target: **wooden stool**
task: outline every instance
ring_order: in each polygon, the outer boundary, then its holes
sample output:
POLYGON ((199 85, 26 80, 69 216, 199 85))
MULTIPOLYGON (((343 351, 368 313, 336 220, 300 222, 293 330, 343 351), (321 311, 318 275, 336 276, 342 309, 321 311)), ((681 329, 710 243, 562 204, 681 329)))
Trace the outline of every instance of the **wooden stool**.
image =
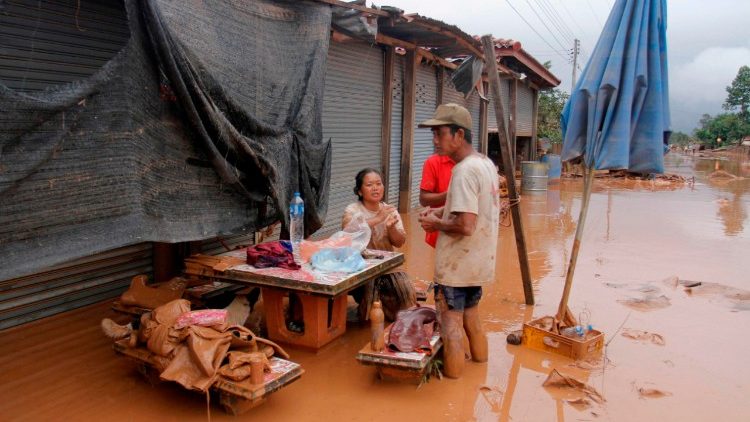
MULTIPOLYGON (((358 353, 356 359, 363 365, 376 367, 378 377, 382 379, 402 381, 418 384, 422 381, 426 374, 430 369, 430 363, 438 353, 442 345, 439 332, 435 332, 430 340, 430 344, 432 348, 432 354, 417 352, 395 352, 388 350, 387 346, 382 352, 376 352, 371 349, 369 341, 358 353)), ((384 334, 386 337, 393 323, 386 330, 384 334)))
POLYGON ((262 287, 261 292, 266 313, 266 323, 269 339, 275 341, 312 350, 316 350, 343 334, 346 328, 346 309, 347 297, 346 293, 340 294, 332 299, 327 296, 321 296, 296 292, 294 293, 300 300, 303 315, 304 329, 301 333, 291 331, 287 328, 284 307, 284 297, 289 294, 288 290, 279 289, 268 287, 262 287), (329 303, 333 299, 330 320, 329 319, 329 303))
MULTIPOLYGON (((260 384, 251 384, 249 378, 242 381, 234 381, 219 377, 210 389, 219 394, 220 403, 226 412, 236 416, 241 414, 263 403, 270 394, 286 386, 300 378, 304 372, 299 364, 276 357, 272 357, 268 360, 272 372, 264 374, 264 382, 260 384)), ((153 384, 160 382, 159 375, 155 368, 155 355, 145 348, 129 348, 126 340, 121 340, 114 343, 114 349, 117 353, 125 356, 138 364, 138 370, 153 384)))

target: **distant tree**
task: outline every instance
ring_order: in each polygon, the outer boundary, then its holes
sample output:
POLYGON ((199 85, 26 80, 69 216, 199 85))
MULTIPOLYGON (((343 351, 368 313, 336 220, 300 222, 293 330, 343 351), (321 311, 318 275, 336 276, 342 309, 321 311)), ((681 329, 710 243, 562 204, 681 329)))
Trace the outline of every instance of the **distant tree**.
POLYGON ((748 108, 750 105, 750 67, 746 66, 741 66, 737 75, 730 86, 726 87, 728 95, 723 105, 724 109, 730 111, 739 108, 740 115, 747 119, 748 115, 748 108))
POLYGON ((700 128, 695 130, 694 136, 699 139, 701 143, 711 147, 716 147, 736 143, 744 136, 750 133, 750 122, 739 114, 723 113, 714 117, 704 114, 700 121, 700 128), (717 141, 718 137, 722 139, 722 143, 720 146, 717 141))
POLYGON ((672 133, 669 140, 670 144, 684 146, 696 141, 691 137, 692 136, 682 132, 678 131, 672 133))
MULTIPOLYGON (((537 133, 539 138, 547 138, 553 143, 562 143, 562 138, 560 120, 563 108, 570 94, 556 88, 550 90, 540 91, 538 103, 538 118, 537 133)), ((551 69, 551 62, 547 61, 542 65, 547 69, 551 69)))
POLYGON ((562 138, 560 122, 560 118, 565 103, 569 97, 567 93, 556 88, 551 90, 541 91, 539 95, 538 108, 538 124, 537 129, 539 138, 548 138, 552 143, 558 143, 562 142, 562 138))

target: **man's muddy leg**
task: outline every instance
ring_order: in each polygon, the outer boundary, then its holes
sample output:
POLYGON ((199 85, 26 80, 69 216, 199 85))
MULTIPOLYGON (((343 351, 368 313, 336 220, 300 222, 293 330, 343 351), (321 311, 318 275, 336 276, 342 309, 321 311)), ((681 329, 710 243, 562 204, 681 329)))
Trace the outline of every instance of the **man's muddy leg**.
POLYGON ((463 313, 463 325, 469 340, 469 344, 472 360, 476 362, 487 362, 488 358, 488 344, 486 335, 482 327, 479 315, 478 306, 473 306, 473 307, 465 309, 463 313))
POLYGON ((459 378, 462 374, 465 363, 465 358, 463 332, 463 312, 449 309, 442 291, 436 294, 435 301, 441 326, 441 336, 443 343, 443 373, 450 378, 459 378))

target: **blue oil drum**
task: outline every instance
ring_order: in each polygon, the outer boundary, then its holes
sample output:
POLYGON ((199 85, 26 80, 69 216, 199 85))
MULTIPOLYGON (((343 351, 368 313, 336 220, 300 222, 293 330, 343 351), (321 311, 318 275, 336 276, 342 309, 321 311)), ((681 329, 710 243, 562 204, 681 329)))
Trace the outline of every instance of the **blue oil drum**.
POLYGON ((548 174, 548 179, 550 182, 554 180, 560 179, 561 175, 561 159, 560 155, 552 154, 545 154, 541 159, 542 162, 547 163, 549 167, 548 174))

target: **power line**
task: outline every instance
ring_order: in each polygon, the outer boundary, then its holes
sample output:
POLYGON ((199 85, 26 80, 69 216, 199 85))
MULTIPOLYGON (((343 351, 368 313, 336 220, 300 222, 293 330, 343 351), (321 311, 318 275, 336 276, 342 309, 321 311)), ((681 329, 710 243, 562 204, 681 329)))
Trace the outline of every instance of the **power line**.
POLYGON ((540 5, 556 27, 566 36, 568 42, 576 38, 576 37, 564 21, 560 17, 559 13, 553 5, 547 0, 536 0, 540 5))
POLYGON ((567 47, 556 37, 554 33, 544 21, 532 5, 529 0, 526 0, 527 4, 528 4, 532 11, 537 17, 539 20, 549 32, 558 44, 564 49, 567 47))
POLYGON ((595 18, 600 26, 603 26, 601 20, 595 12, 589 0, 586 0, 586 2, 592 14, 595 18))
POLYGON ((586 38, 591 39, 591 38, 590 34, 586 31, 579 25, 577 21, 569 11, 565 5, 565 0, 560 3, 562 5, 563 9, 570 18, 571 20, 586 37, 586 38))
MULTIPOLYGON (((506 2, 517 15, 528 25, 530 29, 540 37, 554 52, 558 50, 548 42, 547 39, 542 36, 521 14, 512 4, 510 0, 506 0, 506 2)), ((568 59, 561 54, 557 53, 562 59, 567 61, 568 59)))

